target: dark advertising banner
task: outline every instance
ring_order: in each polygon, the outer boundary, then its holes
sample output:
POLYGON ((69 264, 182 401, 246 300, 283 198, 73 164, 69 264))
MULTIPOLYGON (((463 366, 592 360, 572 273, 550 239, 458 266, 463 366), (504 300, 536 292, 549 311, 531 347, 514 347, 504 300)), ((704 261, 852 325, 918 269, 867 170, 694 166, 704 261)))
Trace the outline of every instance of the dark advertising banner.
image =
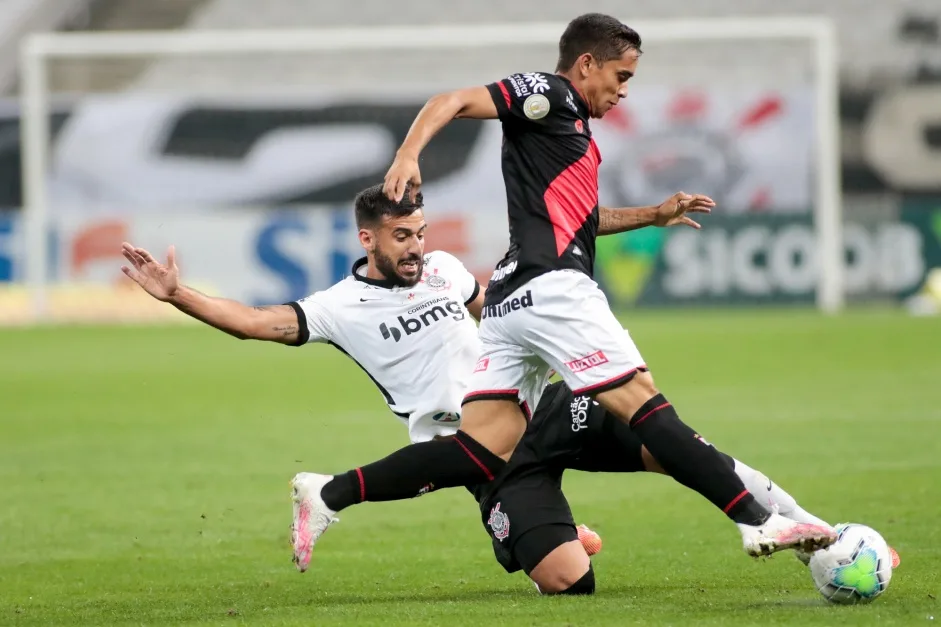
MULTIPOLYGON (((813 302, 818 272, 816 237, 811 219, 800 216, 746 215, 707 217, 700 232, 689 229, 649 229, 599 239, 597 276, 615 306, 739 305, 813 302)), ((845 278, 848 300, 902 299, 920 290, 930 269, 941 266, 941 198, 936 202, 913 203, 903 209, 897 218, 846 223, 844 231, 845 252, 845 278)))

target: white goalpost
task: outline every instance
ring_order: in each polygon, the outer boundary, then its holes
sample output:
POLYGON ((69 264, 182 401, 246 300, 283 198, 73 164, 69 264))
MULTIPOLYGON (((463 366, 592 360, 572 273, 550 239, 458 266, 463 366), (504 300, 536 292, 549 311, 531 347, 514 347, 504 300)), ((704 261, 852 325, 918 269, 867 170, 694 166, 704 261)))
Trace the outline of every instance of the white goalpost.
MULTIPOLYGON (((47 280, 48 272, 46 232, 49 221, 47 178, 50 166, 50 62, 63 60, 206 56, 315 53, 416 51, 466 49, 470 51, 500 46, 555 45, 566 25, 562 23, 518 23, 493 25, 401 27, 295 30, 178 31, 34 34, 24 41, 20 53, 24 213, 26 224, 26 277, 35 318, 42 321, 47 311, 47 280)), ((715 42, 738 41, 752 46, 768 39, 805 43, 810 48, 814 93, 814 145, 813 212, 819 270, 815 302, 822 312, 837 313, 844 306, 842 223, 838 95, 838 55, 836 33, 831 19, 820 17, 697 19, 629 22, 641 35, 645 44, 661 42, 715 42)))

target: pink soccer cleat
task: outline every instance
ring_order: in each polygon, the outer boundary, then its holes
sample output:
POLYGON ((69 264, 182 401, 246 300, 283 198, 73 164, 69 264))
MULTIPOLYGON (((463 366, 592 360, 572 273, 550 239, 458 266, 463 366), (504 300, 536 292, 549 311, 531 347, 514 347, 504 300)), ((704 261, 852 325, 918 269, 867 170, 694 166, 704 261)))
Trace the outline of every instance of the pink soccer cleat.
POLYGON ((583 524, 576 526, 578 538, 586 552, 590 556, 594 555, 600 551, 602 547, 602 541, 600 535, 583 524))
POLYGON ((317 541, 330 525, 338 521, 334 512, 327 507, 320 495, 323 486, 331 480, 333 476, 310 473, 298 473, 291 482, 293 506, 292 543, 294 552, 293 561, 300 572, 305 572, 308 568, 311 560, 313 548, 317 541))
POLYGON ((833 527, 797 522, 775 513, 774 512, 766 522, 758 526, 738 524, 743 540, 743 545, 746 552, 753 557, 765 556, 787 549, 799 549, 808 553, 827 547, 837 540, 837 534, 833 527))

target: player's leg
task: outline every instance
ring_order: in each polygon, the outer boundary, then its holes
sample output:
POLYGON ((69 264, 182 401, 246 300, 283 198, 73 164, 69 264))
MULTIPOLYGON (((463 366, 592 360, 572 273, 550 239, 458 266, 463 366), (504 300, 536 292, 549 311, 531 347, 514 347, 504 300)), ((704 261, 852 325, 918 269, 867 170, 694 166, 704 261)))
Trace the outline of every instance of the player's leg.
POLYGON ((761 522, 766 512, 756 505, 738 478, 712 448, 695 439, 692 430, 680 421, 677 413, 655 387, 643 359, 629 335, 612 314, 604 294, 590 278, 578 273, 552 272, 532 280, 533 306, 525 338, 529 349, 547 361, 562 377, 575 396, 590 395, 610 414, 631 427, 634 434, 675 479, 702 494, 738 522, 761 522))
POLYGON ((536 366, 531 355, 520 348, 486 341, 482 330, 483 354, 474 373, 477 391, 469 394, 462 409, 461 428, 454 437, 411 445, 395 452, 383 459, 337 476, 323 487, 325 503, 335 512, 358 502, 400 500, 414 497, 432 490, 476 484, 492 480, 504 466, 525 431, 528 417, 520 405, 519 390, 535 374, 536 366))
POLYGON ((677 481, 703 495, 738 525, 746 552, 753 556, 764 555, 790 548, 816 549, 827 546, 836 540, 833 527, 797 522, 767 511, 745 487, 741 479, 713 448, 704 442, 681 420, 673 407, 655 387, 649 373, 640 373, 637 377, 619 387, 602 392, 595 397, 606 409, 628 424, 664 469, 677 481))
POLYGON ((745 488, 741 480, 712 447, 702 442, 679 417, 674 407, 659 391, 633 341, 611 312, 606 299, 595 283, 582 274, 553 272, 532 280, 533 307, 524 338, 526 346, 558 372, 576 395, 591 395, 609 412, 628 425, 652 454, 675 480, 703 495, 739 526, 747 552, 752 555, 765 554, 786 548, 826 546, 836 539, 832 529, 798 524, 766 511, 745 488))
POLYGON ((696 433, 681 421, 675 409, 657 389, 649 372, 638 372, 632 379, 617 386, 596 393, 595 398, 607 411, 629 426, 632 431, 671 476, 684 485, 700 493, 729 516, 734 522, 754 525, 764 523, 768 513, 758 505, 734 472, 722 459, 714 449, 695 437, 696 433))
MULTIPOLYGON (((628 425, 603 411, 592 416, 595 424, 589 424, 583 445, 585 452, 582 463, 573 464, 571 468, 593 472, 648 472, 670 475, 643 444, 635 432, 628 425)), ((715 448, 719 456, 728 467, 732 469, 742 482, 746 490, 755 497, 764 510, 771 512, 775 511, 790 520, 829 527, 829 523, 804 510, 790 494, 766 475, 741 461, 715 448)), ((709 446, 713 446, 694 431, 693 437, 709 446)))
POLYGON ((301 573, 308 568, 314 546, 319 538, 336 519, 335 514, 345 508, 358 503, 408 499, 439 489, 472 485, 491 481, 500 472, 526 428, 527 419, 518 399, 518 390, 538 374, 536 368, 545 368, 521 348, 486 340, 482 323, 481 334, 484 351, 475 374, 477 392, 463 408, 461 428, 455 436, 407 446, 380 460, 334 476, 301 472, 292 481, 294 508, 292 540, 294 548, 294 560, 301 573))
MULTIPOLYGON (((577 397, 570 392, 563 398, 552 403, 561 414, 571 406, 572 415, 571 422, 579 428, 572 434, 573 442, 582 451, 570 468, 591 472, 612 472, 616 473, 647 472, 669 475, 629 426, 601 408, 585 402, 585 397, 577 397), (575 410, 580 410, 582 414, 575 415, 575 410)), ((764 474, 716 448, 723 461, 741 480, 744 486, 766 511, 775 511, 792 520, 824 526, 830 525, 826 522, 803 509, 790 494, 764 474)), ((707 445, 712 445, 696 432, 695 437, 707 445)), ((569 416, 563 415, 555 422, 566 423, 569 416)))
MULTIPOLYGON (((796 499, 766 475, 729 455, 719 451, 720 455, 726 463, 739 477, 748 491, 755 496, 760 505, 769 511, 775 511, 785 517, 795 521, 824 526, 831 526, 827 522, 805 510, 797 503, 796 499)), ((662 474, 668 474, 646 448, 642 446, 641 455, 645 471, 662 474)))
POLYGON ((481 502, 482 523, 492 540, 495 555, 499 563, 509 572, 524 571, 542 594, 590 594, 594 592, 594 575, 589 557, 579 538, 567 500, 561 490, 561 470, 537 469, 529 466, 525 475, 516 475, 511 472, 493 494, 488 494, 481 502))

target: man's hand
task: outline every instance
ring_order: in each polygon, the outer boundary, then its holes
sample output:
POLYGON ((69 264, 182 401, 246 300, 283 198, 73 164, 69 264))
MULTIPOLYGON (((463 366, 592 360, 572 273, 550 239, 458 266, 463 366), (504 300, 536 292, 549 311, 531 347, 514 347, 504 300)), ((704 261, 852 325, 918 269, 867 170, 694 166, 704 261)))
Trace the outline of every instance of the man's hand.
POLYGON ((710 213, 716 203, 710 198, 703 195, 692 195, 678 192, 658 206, 654 226, 667 227, 679 225, 685 225, 699 230, 702 226, 685 214, 689 213, 710 213))
POLYGON ((125 241, 122 245, 123 256, 132 264, 132 267, 122 266, 122 272, 138 284, 149 294, 160 301, 167 302, 171 300, 179 289, 179 270, 175 262, 175 250, 173 246, 168 248, 166 265, 157 262, 147 250, 135 247, 125 241))
POLYGON ((383 191, 387 198, 396 202, 401 201, 408 183, 411 183, 410 192, 410 200, 414 201, 421 186, 421 176, 417 158, 401 155, 397 155, 385 177, 383 191))

